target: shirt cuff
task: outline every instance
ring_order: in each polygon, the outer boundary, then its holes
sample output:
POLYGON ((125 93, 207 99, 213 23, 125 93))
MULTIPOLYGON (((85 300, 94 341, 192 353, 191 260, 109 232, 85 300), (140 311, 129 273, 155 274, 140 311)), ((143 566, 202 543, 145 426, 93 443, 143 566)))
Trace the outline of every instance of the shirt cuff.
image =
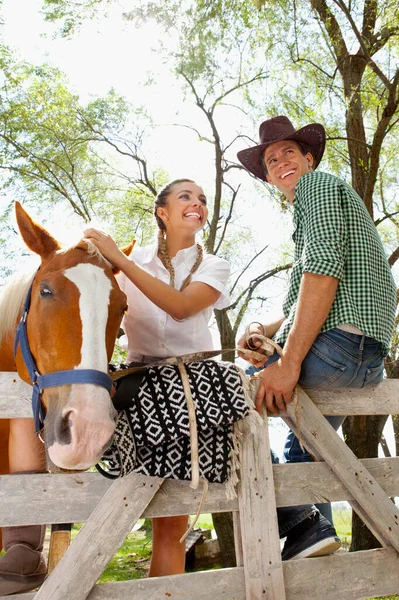
POLYGON ((308 272, 314 274, 323 275, 333 277, 338 279, 342 279, 344 267, 344 265, 338 262, 333 262, 326 260, 325 261, 321 260, 316 261, 312 260, 308 260, 303 263, 303 272, 308 272))

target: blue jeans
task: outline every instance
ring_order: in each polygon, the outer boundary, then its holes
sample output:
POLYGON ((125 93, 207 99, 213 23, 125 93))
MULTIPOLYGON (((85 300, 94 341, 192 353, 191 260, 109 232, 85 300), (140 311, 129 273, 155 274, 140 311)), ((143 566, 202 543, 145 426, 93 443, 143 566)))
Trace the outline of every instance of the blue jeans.
MULTIPOLYGON (((384 365, 384 355, 381 343, 367 336, 353 334, 339 329, 333 329, 326 332, 319 334, 302 364, 300 377, 298 383, 305 388, 329 389, 350 387, 359 388, 372 384, 377 384, 383 379, 384 365)), ((278 508, 278 517, 280 534, 282 538, 294 526, 308 517, 316 510, 312 504, 292 507, 278 508)), ((287 438, 284 450, 284 462, 309 462, 313 460, 309 452, 301 450, 298 439, 291 431, 287 438)), ((337 416, 326 417, 336 431, 346 418, 337 416)), ((331 505, 320 505, 322 513, 331 521, 331 505)), ((269 359, 265 368, 279 359, 276 352, 269 359)), ((272 462, 278 462, 275 455, 272 462)))

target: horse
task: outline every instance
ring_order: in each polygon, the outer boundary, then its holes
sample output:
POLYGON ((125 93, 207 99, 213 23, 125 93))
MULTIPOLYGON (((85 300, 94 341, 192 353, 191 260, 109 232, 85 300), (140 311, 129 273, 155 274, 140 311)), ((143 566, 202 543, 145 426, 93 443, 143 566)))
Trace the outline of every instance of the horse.
MULTIPOLYGON (((97 462, 111 442, 115 428, 116 416, 109 393, 111 382, 108 372, 108 365, 122 318, 127 309, 127 298, 118 286, 113 268, 92 243, 83 239, 73 247, 65 248, 47 231, 30 217, 19 202, 15 202, 17 223, 22 237, 28 247, 41 258, 40 267, 36 272, 14 278, 0 294, 0 371, 16 371, 25 382, 33 383, 33 404, 36 429, 44 443, 50 470, 85 470, 97 462)), ((7 553, 0 558, 0 595, 28 591, 43 582, 46 572, 43 552, 44 526, 25 526, 5 529, 3 539, 7 553)), ((11 468, 9 453, 10 420, 0 419, 0 474, 8 474, 11 468)), ((122 250, 129 255, 133 247, 133 242, 122 250)), ((0 550, 3 544, 0 528, 0 550)))
MULTIPOLYGON (((29 249, 40 257, 40 266, 37 272, 15 278, 6 286, 0 297, 0 371, 15 371, 25 382, 32 383, 19 343, 14 356, 14 336, 23 310, 24 300, 30 289, 30 307, 26 317, 26 332, 31 354, 40 375, 68 371, 94 370, 108 377, 108 366, 122 318, 127 309, 127 298, 118 286, 113 268, 92 243, 84 238, 72 247, 65 248, 45 229, 33 220, 18 201, 15 206, 17 223, 22 237, 29 249)), ((62 384, 44 389, 39 400, 44 417, 42 435, 49 463, 63 470, 85 470, 98 462, 106 448, 111 444, 117 418, 108 390, 98 385, 79 381, 75 383, 62 384)), ((9 470, 8 445, 10 422, 0 418, 0 474, 7 474, 9 470)), ((122 251, 128 256, 133 248, 133 242, 122 251)))

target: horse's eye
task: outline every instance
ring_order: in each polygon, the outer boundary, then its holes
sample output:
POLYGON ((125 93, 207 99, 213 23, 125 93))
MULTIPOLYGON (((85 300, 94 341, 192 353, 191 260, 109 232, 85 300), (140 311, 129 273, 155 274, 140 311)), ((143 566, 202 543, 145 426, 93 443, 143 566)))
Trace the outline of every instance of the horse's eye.
POLYGON ((40 290, 40 294, 43 298, 52 296, 52 293, 50 289, 46 287, 45 287, 40 290))

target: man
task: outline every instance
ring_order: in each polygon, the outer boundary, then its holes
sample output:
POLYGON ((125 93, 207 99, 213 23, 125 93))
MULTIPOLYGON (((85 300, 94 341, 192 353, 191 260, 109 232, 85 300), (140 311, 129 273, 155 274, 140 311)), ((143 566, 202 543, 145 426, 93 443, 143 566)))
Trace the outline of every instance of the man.
MULTIPOLYGON (((284 349, 281 358, 276 353, 266 361, 252 364, 257 367, 265 365, 256 400, 257 410, 264 403, 268 411, 276 415, 292 400, 292 393, 296 383, 306 387, 328 388, 357 387, 378 383, 383 377, 384 358, 387 354, 393 329, 396 305, 396 288, 379 236, 363 202, 353 189, 342 180, 330 174, 315 171, 321 160, 325 146, 325 131, 321 124, 310 124, 296 131, 287 117, 279 115, 260 124, 260 145, 238 152, 238 159, 252 174, 274 186, 285 196, 293 208, 295 256, 288 292, 283 305, 284 316, 279 321, 262 326, 259 322, 251 325, 251 332, 273 337, 284 349)), ((292 558, 327 554, 335 550, 339 541, 331 524, 311 506, 279 510, 280 531, 288 535, 282 558, 292 558)), ((285 450, 286 462, 311 461, 310 455, 301 451, 297 438, 290 433, 285 450)), ((328 417, 331 423, 337 430, 344 419, 328 417)), ((245 335, 237 343, 246 348, 245 335)))

